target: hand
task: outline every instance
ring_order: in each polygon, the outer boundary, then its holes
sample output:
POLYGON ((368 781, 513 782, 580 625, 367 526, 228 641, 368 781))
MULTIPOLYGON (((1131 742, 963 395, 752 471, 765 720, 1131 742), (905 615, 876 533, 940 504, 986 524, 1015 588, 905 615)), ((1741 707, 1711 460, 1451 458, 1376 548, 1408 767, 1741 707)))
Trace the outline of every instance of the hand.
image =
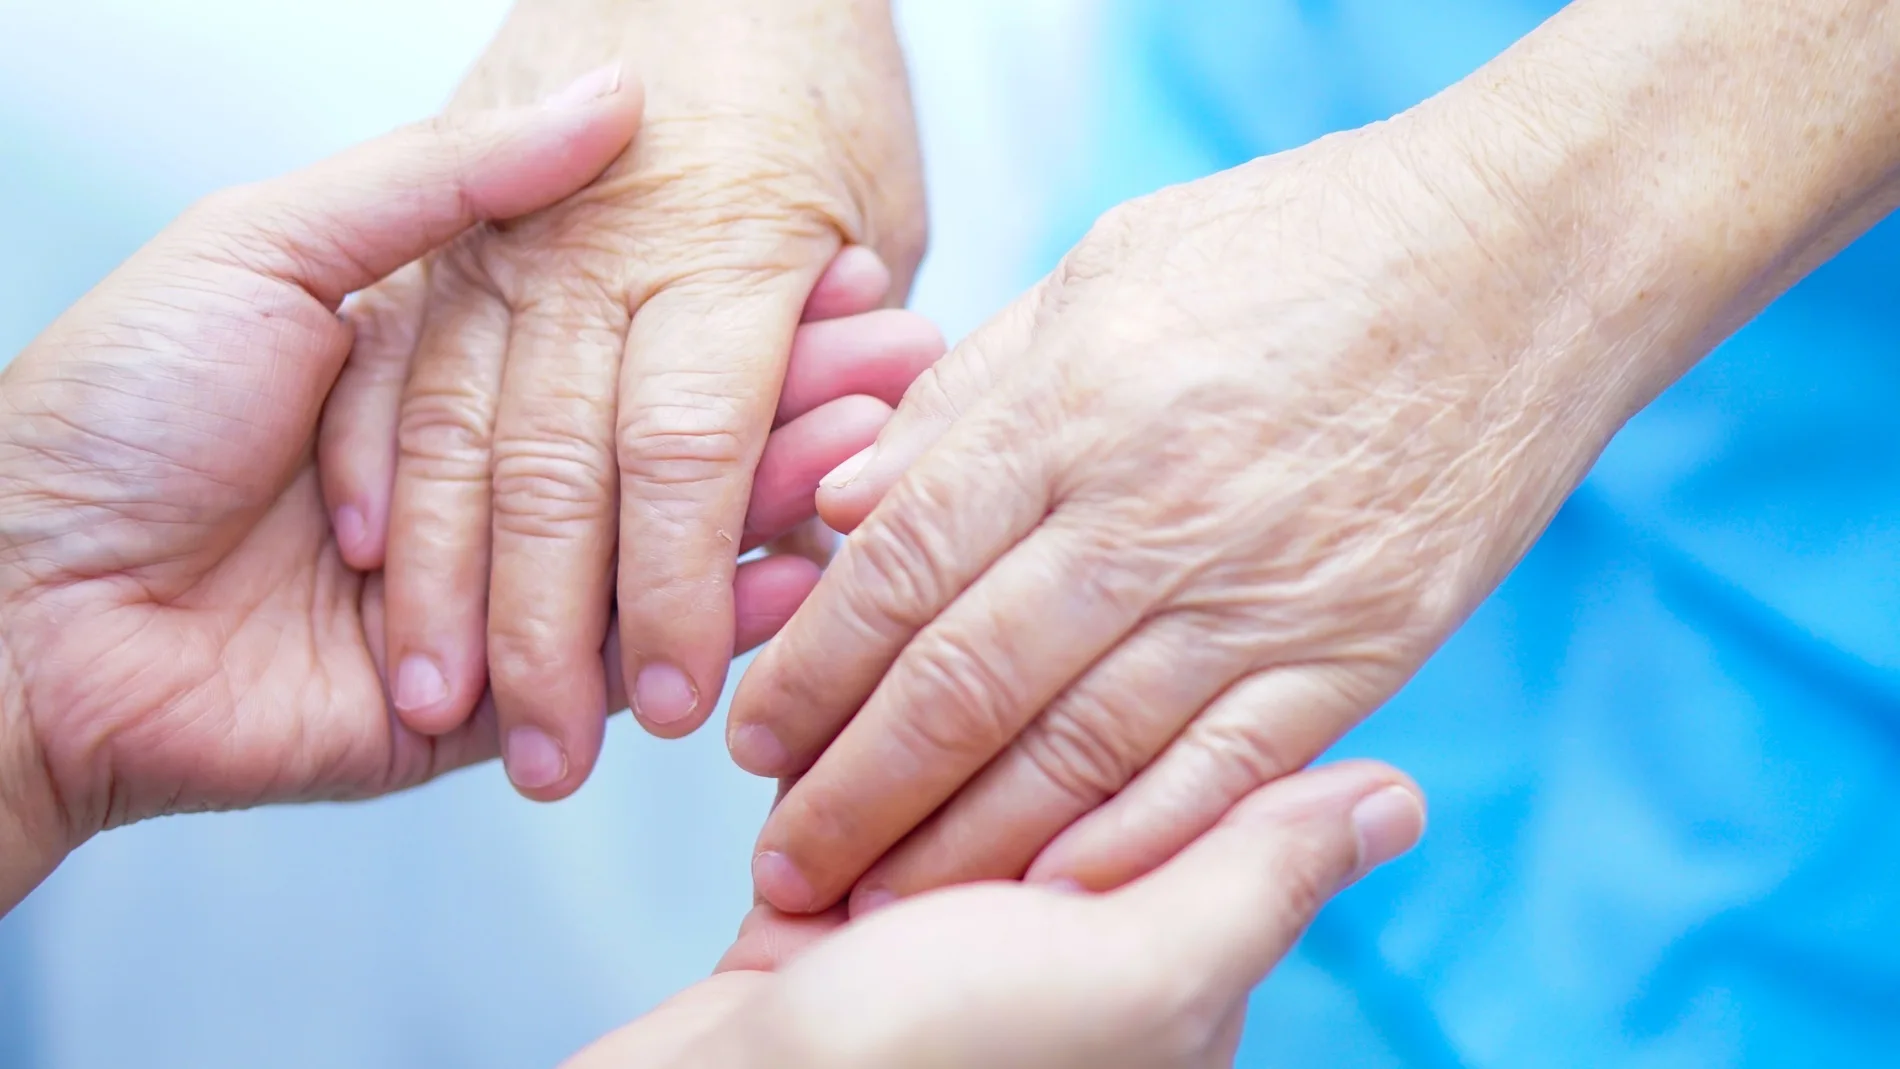
POLYGON ((1411 847, 1420 833, 1424 811, 1415 789, 1381 766, 1351 763, 1303 773, 1255 792, 1179 856, 1136 885, 1098 897, 1018 884, 977 885, 926 896, 839 929, 843 912, 801 919, 755 910, 718 974, 572 1061, 567 1069, 696 1066, 850 1069, 901 1065, 918 1069, 1058 1069, 1062 1067, 1166 1069, 1231 1065, 1250 991, 1283 956, 1325 901, 1364 872, 1411 847))
MULTIPOLYGON (((734 650, 746 652, 770 636, 811 590, 836 543, 834 535, 815 521, 815 494, 820 477, 873 442, 904 390, 945 351, 941 334, 924 317, 904 310, 876 310, 889 294, 893 278, 875 254, 856 245, 843 251, 815 286, 793 344, 774 426, 753 479, 751 500, 738 553, 767 548, 766 556, 739 565, 734 577, 734 650)), ((346 304, 344 313, 357 327, 357 343, 326 409, 319 468, 327 487, 385 463, 398 434, 395 411, 382 403, 383 375, 402 366, 355 362, 367 353, 397 350, 384 344, 402 326, 389 320, 389 304, 346 304)), ((502 749, 512 783, 528 797, 551 799, 565 794, 587 772, 569 767, 566 751, 533 726, 519 725, 503 735, 502 749)), ((396 542, 421 532, 368 530, 354 505, 339 511, 338 542, 371 547, 371 557, 381 557, 385 538, 396 542)), ((586 723, 573 726, 580 752, 598 754, 607 711, 625 700, 616 653, 606 671, 611 699, 586 723)), ((431 685, 398 675, 394 685, 397 707, 415 706, 414 689, 431 685)))
POLYGON ((885 4, 868 0, 524 0, 451 109, 535 99, 552 82, 605 62, 640 70, 649 90, 648 123, 638 146, 583 193, 527 221, 475 232, 366 299, 365 312, 384 324, 357 353, 341 389, 367 421, 338 416, 324 429, 325 490, 353 566, 387 569, 388 647, 400 716, 412 729, 437 734, 460 726, 490 684, 504 735, 559 760, 510 770, 534 798, 562 798, 585 780, 597 757, 607 677, 596 657, 616 609, 636 715, 656 734, 684 736, 709 715, 733 652, 735 564, 752 478, 773 420, 795 327, 820 275, 845 242, 867 246, 896 272, 891 295, 901 297, 923 248, 922 193, 904 71, 885 4))
POLYGON ((800 777, 762 831, 754 873, 764 899, 791 912, 824 909, 856 885, 854 909, 972 878, 1074 879, 1091 888, 1113 888, 1168 858, 1253 788, 1303 766, 1408 678, 1538 529, 1589 456, 1575 414, 1530 404, 1534 365, 1501 357, 1524 340, 1463 302, 1496 269, 1489 252, 1407 165, 1394 130, 1331 139, 1126 206, 1107 217, 1048 280, 921 378, 871 452, 830 479, 819 500, 827 519, 854 533, 813 595, 743 681, 732 710, 732 753, 751 772, 800 777))
POLYGON ((382 619, 381 585, 349 569, 330 540, 313 461, 317 416, 351 346, 351 329, 334 314, 344 297, 476 224, 517 218, 574 193, 623 151, 640 120, 638 93, 592 83, 535 108, 440 121, 404 131, 294 176, 213 196, 154 240, 51 326, 0 375, 0 750, 6 757, 0 826, 23 828, 34 853, 0 855, 0 907, 10 906, 81 840, 107 827, 165 813, 373 795, 407 786, 494 753, 493 713, 439 738, 408 731, 389 712, 379 671, 382 619))
POLYGON ((1774 296, 1900 202, 1900 120, 1890 7, 1873 1, 1654 3, 1584 0, 1469 78, 1407 114, 1136 202, 1110 214, 1051 277, 917 384, 871 454, 840 472, 820 508, 841 529, 864 519, 818 589, 745 680, 734 703, 730 742, 742 766, 778 776, 804 774, 763 829, 755 870, 762 894, 782 909, 820 909, 851 889, 858 906, 970 878, 1018 875, 1109 888, 1155 865, 1255 785, 1302 766, 1399 687, 1518 559, 1622 423, 1774 296))

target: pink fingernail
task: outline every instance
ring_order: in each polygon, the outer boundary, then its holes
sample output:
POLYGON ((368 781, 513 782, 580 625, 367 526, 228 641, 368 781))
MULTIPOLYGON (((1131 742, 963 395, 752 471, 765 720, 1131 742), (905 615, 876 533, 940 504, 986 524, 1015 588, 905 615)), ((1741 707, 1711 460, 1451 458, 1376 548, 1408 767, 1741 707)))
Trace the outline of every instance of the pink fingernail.
POLYGON ((859 893, 854 898, 852 913, 854 918, 868 915, 894 904, 897 900, 896 894, 888 890, 881 889, 872 891, 859 893))
POLYGON ((401 659, 392 689, 392 697, 397 708, 404 711, 417 711, 436 705, 448 697, 448 685, 444 673, 432 659, 420 654, 410 654, 401 659))
POLYGON ((643 666, 636 679, 632 704, 633 710, 642 720, 655 725, 669 725, 686 719, 695 712, 699 701, 697 689, 689 678, 678 668, 664 662, 643 666))
POLYGON ((747 724, 733 728, 729 733, 728 748, 735 764, 753 775, 768 777, 785 775, 789 770, 790 758, 787 749, 774 733, 763 725, 747 724))
POLYGON ((843 489, 861 474, 874 454, 876 446, 874 445, 861 451, 845 461, 821 480, 822 486, 832 489, 843 489))
POLYGON ((504 748, 504 768, 510 780, 518 789, 531 791, 547 788, 561 781, 567 774, 568 764, 564 749, 551 736, 537 728, 525 726, 512 729, 508 734, 504 748))
POLYGON ((1363 799, 1354 807, 1351 816, 1359 844, 1359 865, 1354 880, 1396 858, 1416 845, 1422 831, 1424 816, 1419 800, 1413 792, 1397 786, 1388 786, 1363 799))
POLYGON ((346 551, 353 551, 361 547, 367 532, 367 523, 361 510, 353 505, 343 505, 336 510, 333 517, 333 529, 339 548, 346 551))
POLYGON ((765 852, 757 855, 753 863, 753 876, 756 889, 763 898, 777 908, 789 913, 807 913, 815 906, 815 893, 809 881, 787 857, 777 852, 765 852))
POLYGON ((544 106, 552 110, 557 110, 578 107, 620 91, 622 79, 622 65, 615 63, 591 71, 550 96, 544 101, 544 106))

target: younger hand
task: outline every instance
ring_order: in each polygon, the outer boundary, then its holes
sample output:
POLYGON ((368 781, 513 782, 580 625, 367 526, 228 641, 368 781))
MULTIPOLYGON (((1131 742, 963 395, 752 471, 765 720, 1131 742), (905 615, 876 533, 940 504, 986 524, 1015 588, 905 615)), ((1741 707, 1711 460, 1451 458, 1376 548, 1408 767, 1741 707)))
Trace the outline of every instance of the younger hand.
POLYGON ((0 375, 0 757, 0 827, 26 827, 34 858, 0 848, 0 909, 10 905, 83 839, 108 827, 166 813, 372 796, 412 785, 495 752, 492 717, 437 739, 410 732, 387 709, 381 677, 381 588, 344 564, 331 539, 314 463, 316 422, 353 342, 336 310, 343 298, 477 224, 516 218, 572 195, 625 149, 640 121, 638 93, 625 89, 566 95, 544 106, 444 120, 411 128, 293 176, 213 196, 165 231, 59 319, 0 375))
POLYGON ((1424 809, 1415 788, 1388 767, 1351 762, 1302 773, 1258 790, 1161 870, 1117 892, 1096 896, 1020 884, 980 884, 922 896, 843 927, 842 910, 820 917, 787 917, 762 906, 750 917, 718 974, 575 1059, 566 1069, 696 1066, 849 1069, 901 1066, 917 1069, 1210 1069, 1232 1063, 1250 990, 1279 962, 1325 901, 1365 872, 1410 848, 1421 832, 1424 809))

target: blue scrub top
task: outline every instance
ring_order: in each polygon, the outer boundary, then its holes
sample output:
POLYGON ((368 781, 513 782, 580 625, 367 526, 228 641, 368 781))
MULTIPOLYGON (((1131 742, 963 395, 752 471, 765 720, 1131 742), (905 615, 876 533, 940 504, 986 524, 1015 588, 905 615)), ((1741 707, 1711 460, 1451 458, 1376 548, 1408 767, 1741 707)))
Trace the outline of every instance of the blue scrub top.
MULTIPOLYGON (((1770 309, 1628 426, 1525 562, 1407 689, 1340 748, 1389 760, 1415 773, 1433 800, 1433 826, 1421 850, 1341 898, 1255 999, 1242 1065, 1455 1067, 1900 1065, 1900 429, 1900 225, 1891 219, 1770 309)), ((1089 177, 1057 245, 1065 247, 1098 211, 1130 196, 1394 114, 1463 76, 1562 7, 1540 0, 1117 0, 1089 177)))

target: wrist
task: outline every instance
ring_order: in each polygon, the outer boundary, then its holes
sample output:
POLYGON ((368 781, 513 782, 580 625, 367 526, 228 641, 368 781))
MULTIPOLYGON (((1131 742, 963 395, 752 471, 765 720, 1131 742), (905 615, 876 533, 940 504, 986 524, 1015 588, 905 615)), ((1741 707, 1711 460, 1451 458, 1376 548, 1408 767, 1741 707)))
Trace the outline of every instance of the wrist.
MULTIPOLYGON (((450 111, 532 105, 591 70, 622 60, 629 64, 626 74, 648 84, 648 106, 665 108, 669 81, 663 73, 670 61, 685 63, 688 87, 714 77, 706 62, 707 52, 694 44, 728 44, 760 31, 780 36, 797 55, 812 57, 829 51, 837 44, 829 33, 837 27, 877 27, 893 35, 892 0, 518 0, 492 45, 471 70, 451 102, 450 111)), ((850 51, 858 42, 847 40, 843 46, 850 51)))
POLYGON ((4 638, 0 636, 0 916, 19 903, 62 862, 70 850, 39 741, 25 702, 23 679, 4 638))
POLYGON ((1487 66, 1420 109, 1417 122, 1453 126, 1475 174, 1539 254, 1528 270, 1553 314, 1569 318, 1546 324, 1547 335, 1570 338, 1547 381, 1594 398, 1603 439, 1763 307, 1900 203, 1900 21, 1876 0, 1582 0, 1487 66))

